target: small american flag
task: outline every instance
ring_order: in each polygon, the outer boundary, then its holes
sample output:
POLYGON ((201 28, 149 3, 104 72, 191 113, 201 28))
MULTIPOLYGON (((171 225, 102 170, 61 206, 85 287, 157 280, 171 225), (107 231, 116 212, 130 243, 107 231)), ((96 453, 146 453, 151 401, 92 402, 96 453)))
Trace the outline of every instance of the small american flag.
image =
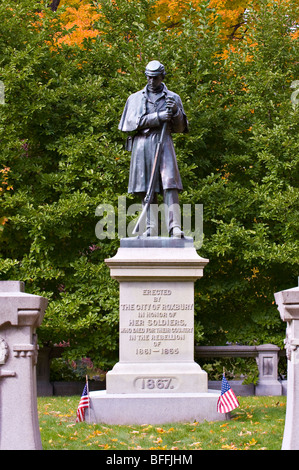
POLYGON ((221 394, 218 400, 217 405, 217 411, 220 413, 227 413, 231 411, 239 406, 239 403, 232 389, 231 389, 229 384, 223 373, 221 390, 221 394))
POLYGON ((89 406, 89 399, 88 388, 88 384, 86 383, 85 387, 84 387, 80 401, 78 406, 77 413, 76 422, 81 422, 85 420, 85 408, 86 410, 89 406))

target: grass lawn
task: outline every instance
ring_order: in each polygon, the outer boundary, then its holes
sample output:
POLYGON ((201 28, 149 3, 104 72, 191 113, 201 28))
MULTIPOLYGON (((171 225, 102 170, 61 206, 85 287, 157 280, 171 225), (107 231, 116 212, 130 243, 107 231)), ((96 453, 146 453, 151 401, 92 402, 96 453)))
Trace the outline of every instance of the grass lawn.
POLYGON ((209 422, 200 423, 196 422, 176 423, 171 423, 160 426, 146 424, 142 425, 121 426, 115 425, 80 423, 75 424, 76 412, 80 397, 76 396, 73 397, 38 397, 39 420, 42 442, 44 450, 107 450, 111 451, 124 450, 189 450, 280 450, 283 436, 286 406, 286 396, 272 397, 238 397, 241 406, 234 410, 229 421, 209 422))

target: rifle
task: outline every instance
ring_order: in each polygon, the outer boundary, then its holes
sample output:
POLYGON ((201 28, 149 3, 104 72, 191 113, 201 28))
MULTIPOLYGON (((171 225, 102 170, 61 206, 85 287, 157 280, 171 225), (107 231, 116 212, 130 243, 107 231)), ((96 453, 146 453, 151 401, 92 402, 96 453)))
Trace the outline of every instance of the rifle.
POLYGON ((133 234, 138 233, 141 223, 146 215, 148 209, 152 201, 155 187, 158 175, 161 157, 161 154, 166 132, 168 126, 168 122, 166 120, 163 125, 159 140, 156 149, 150 180, 148 187, 147 192, 144 199, 144 205, 141 213, 139 217, 132 233, 133 234))

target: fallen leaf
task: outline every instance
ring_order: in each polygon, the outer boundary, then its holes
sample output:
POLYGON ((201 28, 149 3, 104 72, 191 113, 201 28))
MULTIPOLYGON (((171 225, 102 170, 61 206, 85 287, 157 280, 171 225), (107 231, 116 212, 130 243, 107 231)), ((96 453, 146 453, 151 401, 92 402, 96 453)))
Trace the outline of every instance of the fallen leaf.
POLYGON ((156 430, 158 433, 162 433, 167 432, 162 428, 156 428, 156 430))
POLYGON ((159 439, 158 437, 156 441, 153 441, 154 443, 159 444, 163 442, 162 438, 159 437, 159 439))
POLYGON ((230 445, 226 444, 227 445, 222 445, 221 447, 222 449, 233 450, 238 450, 238 449, 235 444, 231 443, 230 445))

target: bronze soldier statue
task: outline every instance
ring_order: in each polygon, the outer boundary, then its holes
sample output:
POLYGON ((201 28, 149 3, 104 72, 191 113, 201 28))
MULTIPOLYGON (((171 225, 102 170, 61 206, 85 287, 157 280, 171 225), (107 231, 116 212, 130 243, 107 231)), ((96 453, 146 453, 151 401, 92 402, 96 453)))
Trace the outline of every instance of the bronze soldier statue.
MULTIPOLYGON (((154 182, 153 193, 151 204, 157 204, 157 194, 163 192, 164 205, 169 208, 167 226, 170 236, 182 238, 180 211, 174 210, 179 204, 179 193, 183 188, 177 162, 171 134, 188 132, 188 122, 179 95, 169 90, 163 82, 165 75, 164 65, 155 60, 148 63, 145 72, 147 79, 147 84, 144 89, 132 94, 127 101, 118 128, 124 132, 134 132, 134 136, 127 139, 127 149, 132 151, 131 158, 128 192, 138 194, 144 200, 150 184, 156 150, 160 141, 162 129, 164 124, 163 141, 161 145, 161 151, 158 170, 158 176, 154 182)), ((154 236, 158 235, 157 213, 148 210, 145 236, 154 236)))

